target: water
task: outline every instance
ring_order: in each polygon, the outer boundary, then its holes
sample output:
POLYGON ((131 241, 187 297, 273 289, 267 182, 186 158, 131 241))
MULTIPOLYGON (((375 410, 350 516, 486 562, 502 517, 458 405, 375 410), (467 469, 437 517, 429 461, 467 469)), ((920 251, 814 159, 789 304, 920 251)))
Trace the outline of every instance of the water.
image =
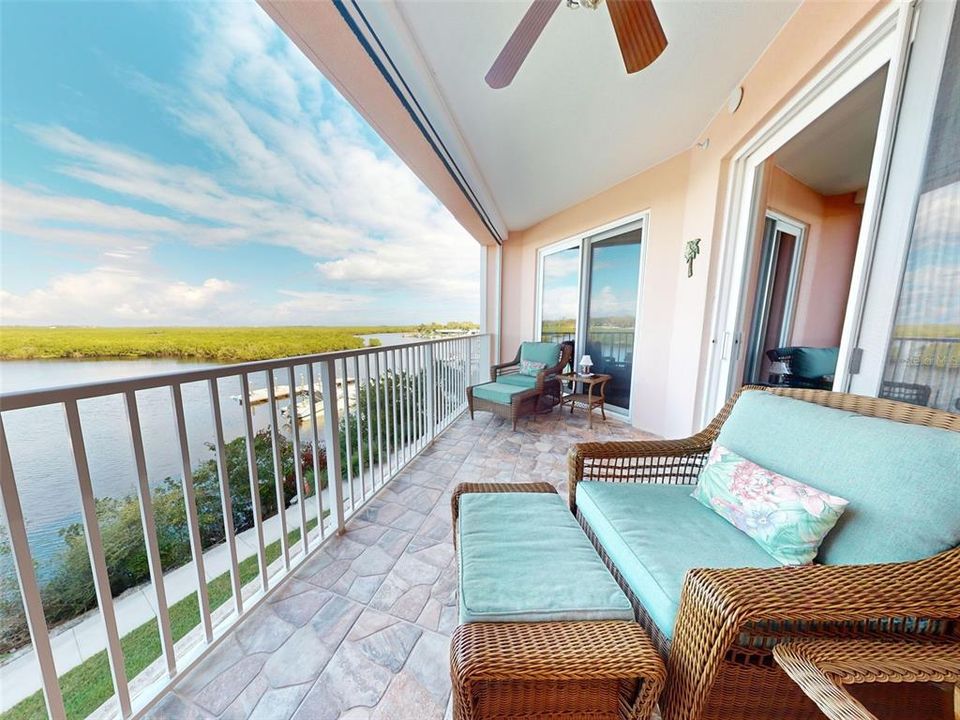
MULTIPOLYGON (((3 412, 3 418, 31 546, 41 578, 52 572, 54 557, 62 546, 59 530, 80 520, 80 497, 62 405, 3 412)), ((92 481, 96 498, 120 497, 136 493, 136 474, 124 402, 120 395, 80 401, 79 408, 92 481)), ((0 361, 0 393, 194 370, 217 366, 213 363, 158 359, 123 360, 55 360, 0 361)), ((168 477, 181 478, 181 466, 169 388, 159 388, 136 393, 150 485, 155 487, 168 477)), ((182 391, 191 467, 215 456, 207 445, 215 439, 207 382, 182 385, 182 391)), ((245 434, 243 408, 232 396, 240 396, 239 377, 228 377, 219 381, 219 401, 226 442, 245 434)), ((271 425, 269 404, 251 405, 255 432, 271 425)), ((399 333, 369 335, 387 346, 413 340, 399 333)), ((250 375, 251 392, 266 387, 266 373, 250 375)), ((301 441, 308 442, 313 438, 310 421, 299 424, 301 441)), ((289 438, 293 431, 290 423, 278 412, 280 432, 289 438)), ((275 384, 289 384, 286 370, 275 373, 275 384)), ((296 384, 306 384, 304 368, 297 368, 296 384)), ((9 560, 0 558, 0 572, 9 572, 9 560)), ((279 409, 289 405, 289 398, 277 401, 279 409)), ((352 367, 348 361, 348 376, 353 377, 352 367)))

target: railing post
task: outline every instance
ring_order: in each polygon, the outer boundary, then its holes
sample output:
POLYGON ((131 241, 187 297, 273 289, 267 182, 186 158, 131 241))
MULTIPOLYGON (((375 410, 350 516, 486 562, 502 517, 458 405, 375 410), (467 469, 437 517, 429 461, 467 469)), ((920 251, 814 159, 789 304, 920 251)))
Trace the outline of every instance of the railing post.
POLYGON ((2 420, 0 420, 0 498, 8 529, 14 565, 18 580, 27 625, 41 674, 43 693, 48 715, 54 720, 65 720, 66 714, 49 637, 40 591, 37 582, 25 524, 2 420))
POLYGON ((155 595, 156 613, 162 648, 166 663, 168 676, 173 678, 177 671, 176 660, 161 560, 156 530, 156 523, 146 463, 139 413, 135 391, 129 390, 124 395, 128 421, 130 428, 133 453, 137 472, 137 489, 144 540, 147 553, 148 565, 155 595))
POLYGON ((93 578, 95 593, 107 641, 107 654, 115 692, 119 704, 121 718, 130 717, 132 709, 122 647, 96 509, 96 501, 91 479, 77 401, 70 400, 64 403, 69 441, 71 446, 80 494, 83 527, 93 578))
POLYGON ((427 398, 426 411, 428 430, 428 441, 431 442, 435 439, 436 433, 436 392, 434 358, 434 346, 432 343, 425 346, 425 355, 426 361, 425 378, 427 393, 427 398))
POLYGON ((320 360, 321 387, 324 409, 324 434, 327 468, 329 503, 335 514, 338 534, 342 534, 345 530, 343 495, 341 472, 342 461, 340 452, 339 422, 336 383, 336 374, 333 360, 320 360))

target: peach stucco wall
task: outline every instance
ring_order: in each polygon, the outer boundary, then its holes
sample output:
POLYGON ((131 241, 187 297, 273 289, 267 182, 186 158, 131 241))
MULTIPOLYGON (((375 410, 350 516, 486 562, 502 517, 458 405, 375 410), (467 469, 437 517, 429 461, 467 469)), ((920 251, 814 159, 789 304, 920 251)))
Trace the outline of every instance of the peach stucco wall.
POLYGON ((807 0, 786 24, 742 83, 745 98, 735 115, 722 110, 696 140, 711 140, 706 151, 695 147, 592 198, 559 213, 522 232, 512 232, 504 245, 502 332, 504 353, 521 340, 533 337, 537 248, 647 208, 652 215, 644 276, 643 305, 634 388, 634 424, 664 436, 683 436, 698 428, 706 362, 711 342, 711 299, 715 290, 725 187, 730 159, 738 148, 883 5, 883 1, 822 2, 807 0), (701 238, 701 256, 696 263, 694 278, 687 278, 681 253, 685 240, 701 238))
POLYGON ((813 346, 839 346, 841 337, 844 316, 848 299, 862 216, 862 206, 854 202, 855 194, 851 194, 824 197, 820 236, 817 243, 808 246, 804 264, 797 309, 797 319, 793 334, 793 344, 813 346))

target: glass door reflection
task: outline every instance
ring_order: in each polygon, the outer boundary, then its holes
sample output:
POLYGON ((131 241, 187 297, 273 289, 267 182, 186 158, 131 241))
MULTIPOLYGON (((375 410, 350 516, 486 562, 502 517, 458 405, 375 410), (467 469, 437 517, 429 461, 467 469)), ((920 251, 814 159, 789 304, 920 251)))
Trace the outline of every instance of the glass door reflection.
POLYGON ((593 359, 593 372, 612 375, 606 387, 606 404, 624 412, 629 412, 632 381, 633 358, 637 316, 641 253, 641 227, 636 223, 631 229, 620 228, 608 234, 588 239, 589 256, 584 314, 585 318, 585 351, 593 359))
POLYGON ((577 245, 553 251, 542 256, 540 300, 540 339, 545 342, 554 342, 558 343, 575 339, 579 302, 580 255, 580 247, 577 245))

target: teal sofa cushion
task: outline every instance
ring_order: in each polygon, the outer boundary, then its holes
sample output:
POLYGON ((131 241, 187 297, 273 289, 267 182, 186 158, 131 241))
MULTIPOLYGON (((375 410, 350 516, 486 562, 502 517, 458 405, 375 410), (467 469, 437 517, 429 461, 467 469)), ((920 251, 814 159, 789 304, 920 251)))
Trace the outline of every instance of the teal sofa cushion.
POLYGON ((816 560, 826 564, 863 564, 916 561, 960 545, 960 433, 868 417, 776 395, 762 391, 747 391, 741 395, 718 435, 718 443, 764 467, 849 501, 844 514, 823 542, 816 560))
POLYGON ((560 345, 556 343, 540 342, 523 342, 520 347, 520 361, 525 360, 544 363, 549 368, 554 366, 559 362, 561 350, 560 345))
POLYGON ((498 376, 497 383, 508 385, 519 387, 526 389, 530 389, 536 386, 536 377, 517 373, 513 373, 509 374, 498 376))
POLYGON ((460 497, 458 536, 460 622, 533 622, 589 620, 632 620, 634 616, 629 601, 609 572, 562 499, 556 493, 468 493, 460 497))
POLYGON ((835 374, 839 355, 839 347, 824 348, 810 347, 797 347, 792 352, 790 362, 791 374, 805 378, 814 379, 835 374))
POLYGON ((503 383, 498 381, 486 383, 479 385, 473 387, 473 396, 500 404, 507 405, 511 404, 512 396, 518 393, 524 392, 530 388, 521 386, 503 383))
POLYGON ((611 483, 586 481, 578 483, 576 494, 577 508, 624 579, 659 629, 668 638, 672 638, 684 577, 687 571, 695 568, 780 567, 779 563, 749 537, 732 526, 724 519, 692 498, 690 485, 611 483))

